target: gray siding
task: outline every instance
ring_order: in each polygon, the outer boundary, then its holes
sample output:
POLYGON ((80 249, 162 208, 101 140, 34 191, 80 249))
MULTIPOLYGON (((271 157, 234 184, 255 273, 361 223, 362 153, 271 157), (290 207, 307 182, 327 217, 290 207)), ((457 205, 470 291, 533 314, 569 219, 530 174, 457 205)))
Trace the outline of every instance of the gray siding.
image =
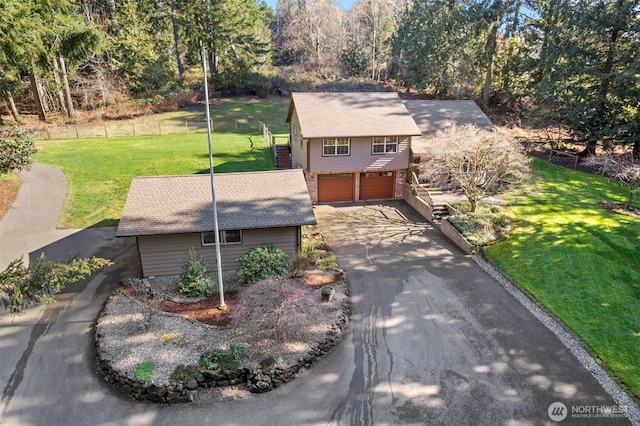
MULTIPOLYGON (((155 276, 177 275, 188 256, 189 249, 193 247, 200 254, 205 257, 210 272, 215 272, 217 263, 216 258, 215 246, 202 247, 200 233, 191 233, 189 234, 178 234, 143 236, 137 236, 138 246, 144 277, 155 276)), ((221 254, 222 268, 224 272, 236 271, 238 266, 237 259, 248 252, 252 248, 267 243, 272 243, 291 257, 297 253, 298 227, 287 227, 283 228, 274 228, 243 230, 243 244, 227 245, 221 245, 221 254)))
POLYGON ((410 152, 410 143, 411 137, 403 136, 399 136, 398 153, 388 154, 372 154, 372 137, 360 138, 351 138, 350 151, 350 155, 346 156, 322 156, 322 149, 323 143, 322 139, 312 139, 309 143, 309 150, 310 162, 309 171, 314 172, 342 172, 364 170, 372 171, 379 170, 385 170, 404 169, 408 168, 410 152))
POLYGON ((303 170, 307 170, 307 144, 304 143, 299 121, 296 111, 294 110, 292 115, 290 124, 291 130, 290 134, 291 139, 291 143, 293 168, 302 168, 303 170), (294 125, 296 130, 294 134, 294 125))

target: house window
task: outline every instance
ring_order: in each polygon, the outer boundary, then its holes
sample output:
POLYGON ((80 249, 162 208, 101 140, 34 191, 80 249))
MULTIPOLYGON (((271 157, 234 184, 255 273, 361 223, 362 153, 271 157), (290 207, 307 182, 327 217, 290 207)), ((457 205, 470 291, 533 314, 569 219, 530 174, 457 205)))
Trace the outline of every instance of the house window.
MULTIPOLYGON (((241 230, 226 230, 224 231, 219 231, 219 239, 221 245, 242 244, 242 234, 241 230)), ((210 246, 215 245, 215 232, 201 232, 201 240, 202 246, 210 246)))
POLYGON ((332 138, 328 139, 323 139, 323 156, 344 156, 349 155, 350 151, 350 140, 347 138, 332 138))
POLYGON ((374 137, 372 147, 372 154, 397 153, 398 143, 398 137, 374 137))
POLYGON ((292 132, 295 136, 297 133, 297 128, 295 124, 292 124, 292 132))

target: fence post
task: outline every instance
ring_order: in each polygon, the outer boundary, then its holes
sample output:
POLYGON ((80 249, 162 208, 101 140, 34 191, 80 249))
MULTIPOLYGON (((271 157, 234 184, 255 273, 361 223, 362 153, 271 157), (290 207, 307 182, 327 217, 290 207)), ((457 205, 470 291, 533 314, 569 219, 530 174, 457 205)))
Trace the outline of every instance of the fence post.
POLYGON ((189 121, 185 120, 185 126, 186 132, 188 135, 189 131, 188 122, 189 121))
POLYGON ((132 121, 132 130, 134 138, 136 136, 135 129, 135 125, 132 121))
POLYGON ((105 123, 104 128, 105 134, 105 138, 108 138, 107 127, 105 123))
POLYGON ((48 140, 52 140, 51 139, 50 131, 48 126, 45 126, 47 134, 48 140))
POLYGON ((78 128, 77 126, 73 126, 75 127, 76 139, 79 139, 78 128))
POLYGON ((159 135, 161 135, 161 124, 159 120, 158 122, 158 127, 159 135))

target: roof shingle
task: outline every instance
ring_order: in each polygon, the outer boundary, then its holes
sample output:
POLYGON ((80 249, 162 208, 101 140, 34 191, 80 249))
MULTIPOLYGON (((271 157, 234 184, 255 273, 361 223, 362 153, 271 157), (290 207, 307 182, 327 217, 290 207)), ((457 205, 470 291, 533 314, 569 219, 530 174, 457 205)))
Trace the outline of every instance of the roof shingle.
POLYGON ((420 131, 397 94, 393 92, 322 92, 318 93, 293 93, 286 122, 290 122, 294 107, 300 123, 303 138, 347 137, 398 136, 421 135, 420 131))
POLYGON ((479 128, 490 130, 495 130, 494 125, 473 100, 405 100, 404 104, 422 132, 423 136, 412 138, 412 149, 414 153, 431 153, 432 147, 433 135, 440 131, 444 131, 452 126, 456 126, 473 125, 479 128))
MULTIPOLYGON (((302 170, 280 170, 278 171, 214 174, 214 180, 219 230, 266 228, 315 224, 315 218, 302 170)), ((214 226, 210 174, 204 175, 140 177, 133 178, 116 236, 154 235, 213 231, 214 226)))

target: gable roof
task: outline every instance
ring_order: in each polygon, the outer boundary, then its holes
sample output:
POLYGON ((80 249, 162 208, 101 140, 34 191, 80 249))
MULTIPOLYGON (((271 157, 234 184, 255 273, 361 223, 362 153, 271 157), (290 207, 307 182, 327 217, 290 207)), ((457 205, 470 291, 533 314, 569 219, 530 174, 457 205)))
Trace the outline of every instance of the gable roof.
POLYGON ((319 93, 293 93, 289 106, 287 122, 291 122, 294 108, 299 121, 301 134, 305 138, 348 137, 391 136, 412 136, 422 134, 396 92, 321 92, 319 93))
POLYGON ((461 126, 470 124, 483 129, 491 130, 495 130, 494 125, 473 100, 405 100, 404 103, 407 109, 422 132, 422 137, 412 138, 412 149, 414 153, 427 153, 430 149, 430 136, 440 131, 443 131, 454 125, 461 126))
MULTIPOLYGON (((266 228, 307 225, 316 223, 308 190, 301 169, 259 172, 216 174, 214 178, 219 230, 266 228)), ((133 178, 116 235, 121 236, 152 235, 214 231, 214 226, 210 174, 204 175, 140 177, 133 178)))

